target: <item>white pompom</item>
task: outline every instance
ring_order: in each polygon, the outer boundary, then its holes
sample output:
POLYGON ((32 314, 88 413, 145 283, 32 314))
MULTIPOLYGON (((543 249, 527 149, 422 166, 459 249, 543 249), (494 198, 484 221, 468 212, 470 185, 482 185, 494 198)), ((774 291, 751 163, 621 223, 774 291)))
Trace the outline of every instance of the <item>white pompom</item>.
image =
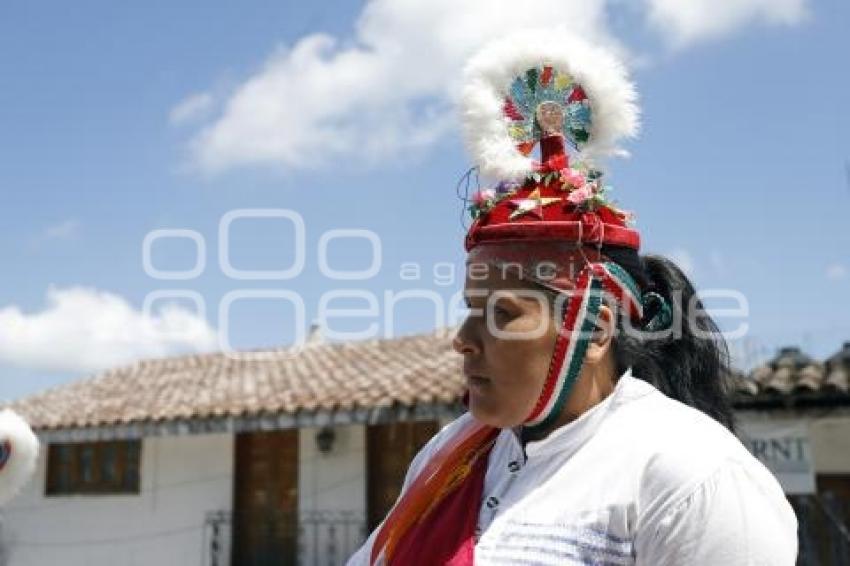
POLYGON ((37 438, 27 423, 13 411, 7 409, 0 412, 0 467, 0 505, 7 503, 27 482, 35 469, 39 446, 37 438))

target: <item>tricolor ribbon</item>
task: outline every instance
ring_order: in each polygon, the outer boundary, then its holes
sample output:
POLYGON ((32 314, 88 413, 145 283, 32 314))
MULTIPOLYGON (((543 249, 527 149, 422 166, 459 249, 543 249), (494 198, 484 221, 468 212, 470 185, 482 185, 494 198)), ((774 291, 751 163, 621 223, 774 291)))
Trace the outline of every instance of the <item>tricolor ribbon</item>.
POLYGON ((633 279, 623 268, 612 262, 594 262, 585 266, 577 276, 575 289, 570 291, 549 369, 540 397, 525 422, 526 428, 542 430, 549 427, 560 415, 572 388, 579 375, 588 345, 597 320, 604 292, 612 296, 633 320, 641 320, 643 313, 641 296, 633 279))

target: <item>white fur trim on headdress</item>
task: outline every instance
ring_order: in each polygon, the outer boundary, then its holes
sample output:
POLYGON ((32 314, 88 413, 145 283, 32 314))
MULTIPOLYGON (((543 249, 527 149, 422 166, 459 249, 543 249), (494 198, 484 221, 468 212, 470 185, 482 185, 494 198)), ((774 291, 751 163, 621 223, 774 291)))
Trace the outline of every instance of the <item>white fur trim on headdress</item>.
POLYGON ((635 136, 640 125, 636 91, 623 64, 609 51, 589 44, 566 31, 527 31, 516 33, 489 44, 470 60, 466 67, 462 95, 462 120, 466 143, 482 174, 501 180, 521 181, 533 171, 534 161, 521 153, 508 133, 509 120, 503 114, 504 102, 513 80, 527 71, 545 64, 572 76, 585 92, 593 111, 589 140, 582 146, 580 157, 589 161, 598 156, 625 153, 616 146, 621 139, 635 136))
POLYGON ((0 412, 0 445, 8 442, 11 447, 11 451, 5 464, 0 471, 0 505, 5 504, 26 484, 35 469, 39 446, 37 438, 27 423, 13 411, 7 409, 0 412))

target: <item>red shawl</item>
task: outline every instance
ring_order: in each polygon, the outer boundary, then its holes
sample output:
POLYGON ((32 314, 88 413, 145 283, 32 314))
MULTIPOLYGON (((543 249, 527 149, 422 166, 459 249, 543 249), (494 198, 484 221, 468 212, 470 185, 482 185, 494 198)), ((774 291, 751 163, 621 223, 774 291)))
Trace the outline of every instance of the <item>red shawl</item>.
POLYGON ((447 564, 453 566, 472 566, 475 540, 475 532, 489 453, 500 430, 473 421, 468 424, 435 453, 393 508, 376 536, 372 549, 370 564, 413 566, 419 564, 431 566, 447 564))

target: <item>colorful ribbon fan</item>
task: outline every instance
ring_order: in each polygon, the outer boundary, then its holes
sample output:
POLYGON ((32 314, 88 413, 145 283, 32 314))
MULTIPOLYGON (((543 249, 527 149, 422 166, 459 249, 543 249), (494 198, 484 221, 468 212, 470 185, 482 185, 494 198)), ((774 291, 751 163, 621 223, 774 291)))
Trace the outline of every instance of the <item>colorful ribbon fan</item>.
POLYGON ((632 137, 637 133, 639 118, 635 90, 622 64, 608 52, 563 32, 522 32, 490 44, 470 61, 466 69, 462 99, 465 136, 471 155, 483 174, 502 181, 523 181, 535 171, 535 162, 529 156, 534 146, 543 137, 558 131, 580 152, 580 160, 591 162, 596 157, 624 152, 617 145, 620 139, 632 137))

